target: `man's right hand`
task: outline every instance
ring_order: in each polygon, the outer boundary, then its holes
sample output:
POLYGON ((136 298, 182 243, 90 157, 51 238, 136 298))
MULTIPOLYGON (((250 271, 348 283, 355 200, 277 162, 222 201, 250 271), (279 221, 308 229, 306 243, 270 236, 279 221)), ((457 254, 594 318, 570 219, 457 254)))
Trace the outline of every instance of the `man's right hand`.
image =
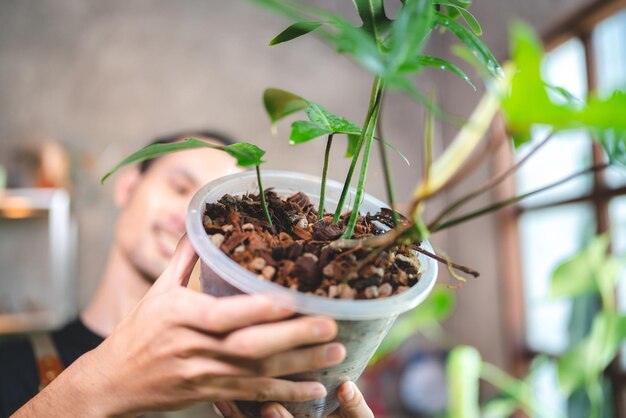
POLYGON ((98 348, 81 357, 35 398, 50 396, 58 404, 64 393, 72 396, 73 412, 81 416, 112 416, 135 415, 148 410, 175 410, 200 401, 254 400, 259 401, 304 401, 325 396, 325 388, 317 382, 292 382, 274 377, 323 368, 340 363, 345 357, 345 348, 339 343, 329 343, 337 333, 336 322, 325 317, 305 317, 287 319, 294 314, 290 308, 278 307, 267 297, 246 295, 218 298, 192 291, 185 287, 197 257, 188 239, 183 237, 169 266, 131 313, 98 348), (319 344, 313 347, 297 348, 313 344, 319 344))

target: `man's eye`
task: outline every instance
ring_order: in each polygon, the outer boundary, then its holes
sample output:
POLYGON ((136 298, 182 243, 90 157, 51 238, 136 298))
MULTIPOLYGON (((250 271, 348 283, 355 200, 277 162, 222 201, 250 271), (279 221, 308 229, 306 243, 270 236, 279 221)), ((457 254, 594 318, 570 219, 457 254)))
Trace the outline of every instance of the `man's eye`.
POLYGON ((189 188, 187 185, 180 183, 176 182, 172 182, 174 183, 171 183, 172 189, 178 194, 186 194, 189 192, 189 188))

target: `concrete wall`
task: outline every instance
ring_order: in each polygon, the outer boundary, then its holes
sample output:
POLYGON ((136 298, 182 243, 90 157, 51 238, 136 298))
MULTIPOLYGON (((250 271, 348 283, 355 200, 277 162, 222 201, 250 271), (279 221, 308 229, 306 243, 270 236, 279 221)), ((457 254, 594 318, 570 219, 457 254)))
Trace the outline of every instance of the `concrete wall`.
MULTIPOLYGON (((297 92, 361 124, 366 109, 371 77, 318 40, 310 38, 288 45, 269 48, 266 43, 287 25, 283 20, 244 1, 193 0, 169 1, 164 0, 98 1, 70 0, 6 0, 0 3, 0 163, 8 163, 16 146, 36 142, 45 136, 59 139, 70 149, 75 165, 74 207, 79 221, 80 243, 78 298, 83 306, 92 293, 106 258, 115 211, 110 198, 110 185, 101 188, 97 180, 107 169, 155 135, 183 129, 213 127, 267 149, 268 167, 320 173, 324 141, 295 148, 286 146, 287 125, 282 126, 280 139, 272 138, 260 101, 263 88, 274 86, 297 92)), ((492 219, 479 220, 434 239, 458 262, 478 268, 483 275, 458 292, 459 305, 456 317, 450 321, 449 328, 460 342, 476 345, 486 357, 502 365, 505 359, 501 337, 500 284, 496 229, 492 219)), ((486 31, 485 39, 500 58, 506 55, 506 22, 516 15, 529 20, 542 31, 580 6, 584 0, 477 1, 475 10, 486 31)), ((391 97, 383 114, 388 135, 415 164, 406 168, 398 157, 393 156, 398 196, 407 196, 418 179, 422 109, 403 97, 391 97)), ((419 81, 422 86, 437 83, 443 106, 456 114, 467 115, 480 96, 450 75, 428 73, 419 81)), ((380 170, 376 167, 369 178, 369 191, 384 197, 380 170)), ((343 149, 337 149, 331 177, 342 179, 347 165, 340 157, 343 149)), ((351 2, 324 1, 333 8, 351 10, 351 2)), ((469 181, 475 184, 490 173, 487 166, 469 181)), ((445 55, 444 41, 435 41, 429 48, 445 55)), ((455 133, 449 127, 441 131, 445 142, 455 133)), ((6 273, 9 278, 11 266, 2 266, 6 273)))

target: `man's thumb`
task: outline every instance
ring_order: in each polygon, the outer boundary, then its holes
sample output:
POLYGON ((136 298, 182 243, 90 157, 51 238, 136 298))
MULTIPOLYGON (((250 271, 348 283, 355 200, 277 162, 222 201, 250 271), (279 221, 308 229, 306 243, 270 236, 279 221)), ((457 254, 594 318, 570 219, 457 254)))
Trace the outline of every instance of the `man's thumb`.
POLYGON ((185 233, 178 243, 174 254, 168 266, 154 284, 152 288, 159 289, 165 289, 180 286, 186 287, 188 283, 191 273, 198 257, 191 243, 185 233))

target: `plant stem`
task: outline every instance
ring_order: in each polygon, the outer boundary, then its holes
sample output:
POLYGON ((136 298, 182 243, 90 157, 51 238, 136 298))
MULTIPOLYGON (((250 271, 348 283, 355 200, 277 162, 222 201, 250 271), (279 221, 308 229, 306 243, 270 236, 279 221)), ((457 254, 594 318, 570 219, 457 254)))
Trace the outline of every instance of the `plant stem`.
POLYGON ((257 178, 261 200, 266 218, 270 226, 273 227, 273 225, 267 204, 261 178, 260 170, 260 166, 256 164, 255 169, 256 167, 257 178))
POLYGON ((357 186, 356 193, 349 221, 345 231, 341 238, 350 239, 358 220, 360 206, 363 196, 364 188, 372 145, 374 138, 374 131, 380 108, 380 99, 381 95, 379 95, 374 108, 371 121, 368 125, 368 131, 366 132, 365 147, 361 164, 361 169, 357 186))
POLYGON ((345 202, 360 153, 366 137, 367 132, 371 123, 373 113, 379 100, 379 97, 382 91, 382 81, 378 76, 374 80, 370 97, 370 101, 364 124, 362 128, 358 143, 350 165, 337 207, 334 215, 332 223, 337 224, 341 216, 345 202))
POLYGON ((378 112, 379 112, 378 122, 376 128, 378 132, 379 142, 379 149, 381 157, 385 182, 388 203, 392 211, 393 220, 396 227, 401 223, 396 212, 395 197, 392 181, 392 174, 389 165, 388 157, 384 143, 384 139, 382 127, 382 118, 380 114, 384 98, 383 92, 381 95, 381 101, 378 112))
POLYGON ((500 209, 504 207, 518 202, 526 198, 541 192, 545 191, 563 184, 581 175, 603 170, 609 166, 609 164, 601 164, 586 169, 573 174, 565 178, 536 190, 520 195, 495 203, 484 208, 456 218, 442 224, 436 225, 431 229, 434 232, 447 228, 472 219, 487 213, 500 209))
POLYGON ((533 155, 551 139, 553 133, 551 132, 527 154, 515 164, 496 177, 490 180, 474 191, 460 198, 445 209, 442 213, 438 215, 436 219, 429 224, 429 228, 435 226, 443 220, 447 216, 472 199, 494 187, 503 181, 509 176, 514 173, 533 155))
POLYGON ((318 209, 318 219, 322 219, 324 215, 325 194, 326 190, 326 184, 330 153, 333 137, 334 134, 329 134, 328 137, 325 152, 324 162, 321 182, 320 199, 318 209))
POLYGON ((432 253, 418 246, 414 246, 413 249, 443 264, 448 264, 455 269, 470 275, 474 277, 479 277, 480 273, 468 267, 457 264, 447 260, 445 258, 441 257, 434 253, 432 253))

